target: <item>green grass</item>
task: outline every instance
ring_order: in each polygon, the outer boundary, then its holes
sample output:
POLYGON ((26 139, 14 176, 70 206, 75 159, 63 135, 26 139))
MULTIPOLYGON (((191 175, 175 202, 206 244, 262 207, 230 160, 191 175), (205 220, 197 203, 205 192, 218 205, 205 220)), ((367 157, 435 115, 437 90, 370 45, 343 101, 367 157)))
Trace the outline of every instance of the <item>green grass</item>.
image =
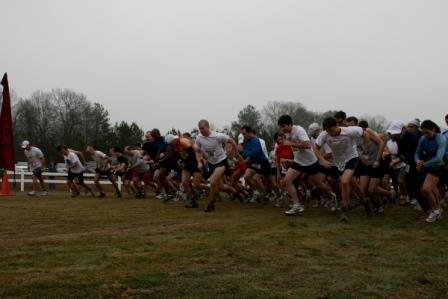
POLYGON ((412 208, 391 207, 382 215, 367 221, 361 208, 351 213, 349 224, 339 223, 337 215, 323 209, 308 209, 304 215, 289 218, 282 215, 282 211, 269 206, 220 202, 214 214, 206 214, 201 210, 186 210, 183 203, 164 204, 152 198, 141 200, 108 198, 104 200, 85 198, 70 200, 63 194, 52 194, 47 198, 28 198, 24 196, 0 197, 0 298, 99 298, 300 298, 448 298, 448 251, 447 220, 429 224, 413 220, 412 208))

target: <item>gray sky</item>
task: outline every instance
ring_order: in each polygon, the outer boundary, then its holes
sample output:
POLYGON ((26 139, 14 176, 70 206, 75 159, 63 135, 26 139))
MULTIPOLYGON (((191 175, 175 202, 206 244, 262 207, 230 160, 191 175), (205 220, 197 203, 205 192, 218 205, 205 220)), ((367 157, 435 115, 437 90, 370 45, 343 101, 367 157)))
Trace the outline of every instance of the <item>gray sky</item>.
POLYGON ((8 71, 11 88, 24 98, 37 89, 69 88, 87 95, 89 100, 100 102, 109 110, 112 120, 136 121, 145 129, 156 127, 166 130, 173 126, 184 130, 193 128, 203 116, 220 127, 235 120, 239 110, 249 103, 259 108, 272 100, 299 101, 311 110, 343 109, 349 114, 362 115, 367 113, 406 121, 415 116, 432 119, 441 124, 448 109, 448 1, 378 0, 371 1, 351 0, 268 1, 256 0, 120 1, 0 0, 2 41, 0 45, 0 72, 8 71))

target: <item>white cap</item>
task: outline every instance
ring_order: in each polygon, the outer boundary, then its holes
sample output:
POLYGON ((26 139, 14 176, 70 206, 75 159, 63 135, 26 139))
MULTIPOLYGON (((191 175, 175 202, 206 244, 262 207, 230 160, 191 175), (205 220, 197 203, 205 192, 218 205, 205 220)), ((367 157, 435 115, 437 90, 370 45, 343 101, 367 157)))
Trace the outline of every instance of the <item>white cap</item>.
POLYGON ((22 149, 24 149, 31 143, 29 141, 25 140, 24 140, 21 145, 22 149))
POLYGON ((165 141, 168 145, 169 144, 174 141, 174 140, 179 138, 179 137, 172 134, 169 134, 165 136, 165 141))
POLYGON ((405 125, 402 121, 397 121, 397 120, 392 122, 387 132, 388 133, 392 135, 400 134, 402 133, 402 129, 406 126, 405 125))
POLYGON ((420 120, 418 118, 414 118, 416 119, 412 119, 411 122, 410 120, 408 124, 415 125, 413 126, 420 127, 420 120))
POLYGON ((319 124, 317 123, 314 123, 310 124, 308 128, 308 132, 311 134, 315 132, 316 131, 321 129, 319 124))

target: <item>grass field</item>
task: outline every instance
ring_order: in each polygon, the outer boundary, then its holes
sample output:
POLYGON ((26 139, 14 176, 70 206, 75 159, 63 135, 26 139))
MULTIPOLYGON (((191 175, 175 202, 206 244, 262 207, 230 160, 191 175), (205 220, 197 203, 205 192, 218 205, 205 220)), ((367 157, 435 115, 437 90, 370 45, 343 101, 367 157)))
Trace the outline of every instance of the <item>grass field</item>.
POLYGON ((208 215, 201 210, 186 210, 182 202, 165 204, 153 198, 141 200, 108 198, 104 200, 82 197, 72 200, 60 193, 44 198, 28 198, 24 196, 0 197, 0 298, 26 297, 31 298, 128 298, 391 298, 448 298, 448 220, 443 220, 432 225, 414 220, 412 208, 391 207, 382 215, 367 221, 361 208, 351 213, 349 224, 339 223, 338 216, 324 209, 308 209, 305 214, 297 217, 285 217, 280 210, 269 206, 224 202, 218 203, 216 212, 208 215))

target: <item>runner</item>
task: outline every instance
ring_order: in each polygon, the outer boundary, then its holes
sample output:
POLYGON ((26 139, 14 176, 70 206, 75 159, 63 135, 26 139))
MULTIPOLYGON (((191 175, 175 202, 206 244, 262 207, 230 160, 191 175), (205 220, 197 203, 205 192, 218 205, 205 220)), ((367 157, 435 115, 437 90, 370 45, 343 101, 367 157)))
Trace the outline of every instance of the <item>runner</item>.
POLYGON ((244 141, 242 151, 242 155, 248 165, 248 168, 245 174, 244 179, 251 187, 263 194, 265 200, 269 200, 269 191, 273 191, 276 196, 276 204, 282 201, 282 194, 276 183, 275 176, 272 175, 271 167, 268 159, 264 151, 261 143, 258 137, 255 136, 250 126, 242 126, 242 133, 244 137, 244 141), (265 183, 268 189, 264 188, 260 183, 255 181, 254 176, 257 174, 261 175, 263 179, 263 183, 265 183))
POLYGON ((386 161, 383 158, 384 146, 384 142, 377 133, 368 127, 368 122, 364 120, 360 120, 359 125, 363 130, 364 134, 368 134, 370 140, 368 149, 366 155, 359 161, 354 173, 354 177, 359 177, 360 185, 367 213, 369 217, 371 213, 370 199, 375 207, 375 211, 381 212, 383 208, 382 205, 382 201, 379 197, 384 196, 394 199, 395 194, 389 190, 382 189, 380 185, 387 169, 386 161))
POLYGON ((430 120, 426 120, 421 124, 422 136, 419 141, 415 156, 416 166, 418 171, 425 175, 425 179, 422 187, 422 191, 426 199, 428 200, 431 211, 425 221, 431 223, 440 219, 442 215, 442 211, 440 203, 441 197, 440 193, 438 190, 438 185, 445 178, 446 172, 446 166, 445 162, 448 155, 448 143, 447 138, 440 133, 440 128, 435 123, 430 120))
POLYGON ((84 175, 85 168, 82 164, 77 154, 66 146, 60 144, 57 148, 57 152, 62 155, 66 164, 66 167, 68 170, 67 184, 71 192, 71 197, 76 197, 80 195, 80 193, 75 185, 77 184, 81 186, 94 197, 96 197, 92 189, 84 183, 84 178, 83 173, 84 175))
POLYGON ((197 208, 198 206, 197 200, 200 193, 195 191, 199 191, 200 186, 202 179, 202 164, 200 154, 195 145, 190 139, 183 137, 179 138, 178 136, 170 135, 165 136, 165 140, 172 148, 174 152, 179 153, 183 167, 181 177, 181 183, 184 190, 187 194, 187 200, 189 201, 185 208, 197 208), (193 178, 193 186, 191 180, 192 176, 193 178))
POLYGON ((145 186, 148 182, 150 177, 150 168, 148 164, 141 155, 140 151, 133 148, 129 146, 126 146, 123 151, 128 161, 128 166, 127 171, 132 171, 132 178, 134 186, 136 190, 136 198, 145 198, 145 186))
POLYGON ((293 207, 284 213, 288 216, 304 212, 304 206, 300 202, 294 182, 296 179, 305 174, 312 185, 320 190, 324 195, 333 200, 335 200, 336 195, 331 190, 330 186, 322 181, 319 172, 319 163, 308 136, 307 132, 300 126, 294 125, 291 116, 287 115, 283 115, 278 119, 278 124, 286 138, 283 142, 283 146, 291 146, 294 152, 294 161, 291 167, 289 168, 285 178, 285 181, 288 193, 293 202, 293 207))
POLYGON ((419 138, 417 134, 410 133, 403 122, 399 121, 393 121, 390 126, 387 132, 391 136, 392 140, 396 141, 398 148, 397 159, 392 160, 392 163, 398 163, 403 162, 405 165, 404 171, 400 174, 404 177, 407 192, 410 198, 410 203, 415 206, 415 209, 419 211, 415 218, 421 220, 425 220, 429 214, 429 205, 427 201, 423 196, 421 192, 421 185, 422 187, 424 177, 417 171, 415 159, 415 155, 419 141, 419 138))
POLYGON ((94 183, 99 192, 98 198, 102 198, 107 197, 103 190, 101 186, 100 181, 101 177, 107 177, 112 184, 116 192, 116 197, 121 198, 122 196, 112 172, 109 159, 107 155, 102 152, 95 149, 91 146, 87 146, 86 153, 94 160, 96 164, 94 180, 94 183))
MULTIPOLYGON (((230 168, 228 164, 225 147, 223 146, 227 143, 230 143, 235 150, 237 150, 237 146, 234 140, 225 134, 216 132, 210 130, 210 123, 204 119, 198 122, 198 127, 200 134, 196 140, 196 144, 197 148, 207 161, 210 174, 210 195, 209 193, 210 200, 205 212, 213 212, 215 209, 215 203, 225 174, 230 175, 230 168)), ((238 153, 238 159, 242 161, 242 159, 238 153)))
POLYGON ((25 157, 27 158, 29 170, 32 172, 32 191, 28 192, 27 195, 32 196, 36 195, 37 186, 37 182, 39 181, 41 192, 42 190, 41 196, 47 196, 48 194, 47 188, 44 179, 43 173, 45 170, 45 159, 44 155, 40 149, 32 145, 26 140, 22 142, 21 146, 24 151, 25 157))
POLYGON ((136 196, 136 191, 134 187, 131 183, 133 178, 132 175, 132 171, 127 171, 128 166, 128 162, 122 152, 121 148, 117 147, 114 147, 109 150, 111 167, 114 178, 117 182, 118 177, 120 177, 124 187, 130 196, 136 196))
POLYGON ((340 182, 342 191, 341 217, 341 221, 348 221, 348 206, 351 199, 352 189, 352 179, 359 157, 357 149, 357 142, 359 138, 363 138, 363 154, 367 156, 369 148, 369 138, 368 134, 364 132, 362 128, 357 126, 345 127, 338 126, 336 119, 333 117, 324 118, 323 125, 324 131, 320 134, 316 141, 316 154, 319 159, 321 165, 326 168, 331 169, 334 165, 338 168, 341 178, 340 182), (325 159, 320 150, 326 144, 330 147, 333 154, 333 163, 325 159))

